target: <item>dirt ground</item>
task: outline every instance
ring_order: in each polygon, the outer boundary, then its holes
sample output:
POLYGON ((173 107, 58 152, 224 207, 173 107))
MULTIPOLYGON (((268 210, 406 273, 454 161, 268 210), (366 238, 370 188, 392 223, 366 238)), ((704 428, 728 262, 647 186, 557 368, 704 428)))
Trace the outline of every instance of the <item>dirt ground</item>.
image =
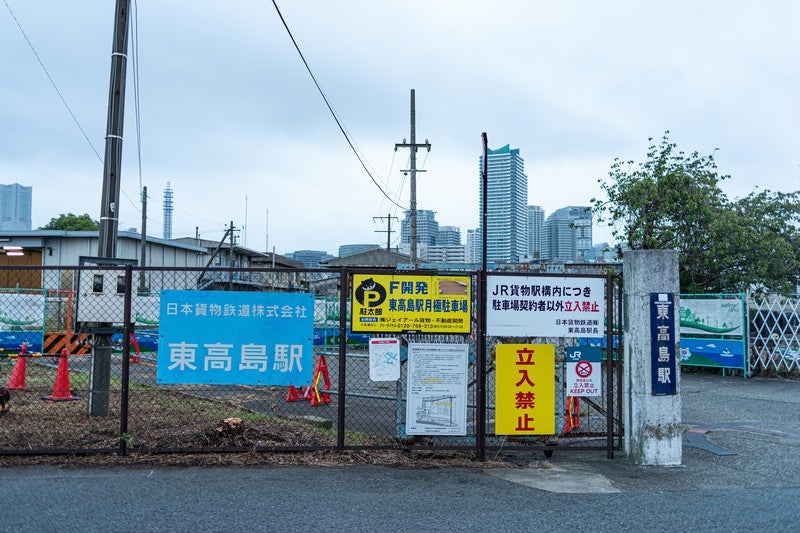
POLYGON ((124 435, 129 449, 126 455, 119 455, 121 433, 119 395, 111 394, 108 416, 92 417, 87 415, 86 393, 72 391, 79 398, 74 401, 45 401, 52 388, 52 369, 33 367, 29 369, 26 391, 11 391, 11 400, 6 410, 0 414, 0 466, 40 465, 75 466, 264 466, 301 465, 331 467, 352 464, 369 464, 415 468, 514 466, 513 462, 497 455, 488 461, 477 461, 471 451, 460 451, 429 449, 417 442, 405 449, 375 449, 399 445, 397 440, 361 434, 346 435, 346 445, 377 448, 336 450, 336 433, 318 421, 253 413, 228 400, 151 387, 136 387, 130 391, 128 433, 124 435), (169 449, 202 450, 202 453, 161 453, 169 449), (225 448, 251 451, 239 452, 220 452, 225 448), (76 450, 81 453, 63 453, 76 450))

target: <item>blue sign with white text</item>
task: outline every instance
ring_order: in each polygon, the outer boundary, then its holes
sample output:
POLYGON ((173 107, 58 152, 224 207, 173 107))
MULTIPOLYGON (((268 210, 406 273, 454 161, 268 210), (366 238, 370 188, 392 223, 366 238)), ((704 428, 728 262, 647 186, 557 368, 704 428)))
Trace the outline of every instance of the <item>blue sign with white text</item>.
POLYGON ((307 385, 311 383, 313 360, 313 329, 314 295, 303 293, 285 293, 165 290, 161 292, 157 376, 157 382, 168 384, 307 385))
POLYGON ((676 359, 675 295, 671 293, 651 293, 650 304, 651 361, 652 395, 673 395, 677 394, 676 379, 677 366, 676 359))

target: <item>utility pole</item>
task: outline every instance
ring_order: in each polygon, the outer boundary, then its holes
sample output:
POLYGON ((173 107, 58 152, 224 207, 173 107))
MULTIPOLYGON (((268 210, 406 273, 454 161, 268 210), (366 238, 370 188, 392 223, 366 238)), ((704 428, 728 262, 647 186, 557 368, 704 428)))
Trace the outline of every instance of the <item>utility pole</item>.
POLYGON ((230 227, 229 232, 230 236, 229 249, 229 286, 228 290, 231 291, 233 290, 233 279, 234 257, 235 236, 234 235, 235 228, 234 227, 233 221, 230 221, 230 227))
MULTIPOLYGON (((397 220, 397 217, 394 217, 389 214, 384 217, 373 217, 373 221, 378 220, 387 220, 387 229, 385 231, 387 234, 387 251, 391 250, 391 234, 393 231, 391 228, 391 223, 392 219, 397 220)), ((375 232, 381 233, 385 232, 383 230, 375 230, 375 232)))
POLYGON ((116 257, 116 252, 119 216, 120 179, 125 93, 125 80, 127 63, 129 0, 116 0, 115 21, 110 80, 103 180, 102 189, 98 257, 111 258, 116 257))
MULTIPOLYGON (((116 258, 120 203, 120 179, 125 92, 125 82, 127 62, 129 8, 130 0, 116 0, 110 79, 102 189, 98 252, 100 258, 116 258)), ((110 371, 112 348, 112 324, 103 322, 95 332, 89 389, 88 410, 90 416, 108 416, 110 380, 110 371)))
MULTIPOLYGON (((140 267, 144 267, 146 264, 146 238, 147 232, 146 228, 147 212, 147 188, 145 185, 142 190, 142 211, 141 234, 141 249, 140 256, 141 254, 140 267)), ((145 274, 144 270, 139 270, 139 294, 143 293, 147 291, 145 280, 145 274)))
POLYGON ((416 144, 415 117, 415 89, 410 89, 410 143, 406 143, 405 139, 400 143, 395 144, 395 152, 399 148, 410 148, 410 169, 402 172, 410 172, 410 239, 411 261, 414 268, 418 267, 417 254, 417 216, 416 193, 416 173, 425 171, 416 169, 416 155, 418 148, 423 147, 430 151, 431 146, 427 139, 424 143, 416 144))

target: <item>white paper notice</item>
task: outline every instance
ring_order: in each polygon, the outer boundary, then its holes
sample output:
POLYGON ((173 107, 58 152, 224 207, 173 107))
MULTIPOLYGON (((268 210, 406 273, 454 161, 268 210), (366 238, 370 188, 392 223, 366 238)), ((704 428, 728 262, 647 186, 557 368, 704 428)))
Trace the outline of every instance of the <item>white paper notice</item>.
POLYGON ((406 435, 466 435, 468 344, 408 344, 408 379, 406 413, 406 435))
POLYGON ((400 377, 400 351, 399 340, 395 338, 376 338, 369 341, 369 365, 370 379, 373 381, 397 381, 400 377))

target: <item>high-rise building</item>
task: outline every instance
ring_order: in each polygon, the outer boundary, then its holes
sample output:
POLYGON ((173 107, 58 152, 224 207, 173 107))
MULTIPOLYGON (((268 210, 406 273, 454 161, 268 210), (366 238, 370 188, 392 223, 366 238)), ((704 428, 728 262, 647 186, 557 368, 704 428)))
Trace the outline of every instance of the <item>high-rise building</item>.
POLYGON ((541 259, 541 252, 542 230, 544 222, 544 211, 541 206, 531 205, 528 208, 528 253, 531 259, 541 259))
POLYGON ((424 260, 429 263, 450 264, 462 264, 466 262, 466 247, 462 245, 438 245, 434 246, 429 246, 425 247, 424 260))
MULTIPOLYGON (((437 245, 436 241, 439 229, 438 223, 435 219, 436 212, 431 210, 417 210, 416 214, 417 236, 417 245, 437 245)), ((401 222, 401 244, 409 244, 411 240, 411 211, 406 209, 404 218, 401 222)))
POLYGON ((380 248, 382 246, 375 244, 348 244, 344 245, 340 245, 338 252, 340 258, 371 250, 380 248))
POLYGON ((481 262, 481 248, 482 242, 480 229, 467 229, 466 248, 466 260, 470 263, 477 264, 481 262))
MULTIPOLYGON (((486 258, 489 263, 502 263, 517 262, 528 253, 528 190, 527 177, 524 172, 524 161, 519 153, 519 149, 511 149, 509 144, 501 148, 487 151, 487 226, 486 230, 487 242, 486 258)), ((479 171, 480 223, 482 226, 484 209, 482 193, 483 179, 482 174, 483 158, 481 155, 479 171)))
POLYGON ((439 246, 461 246, 461 234, 460 229, 456 226, 439 226, 435 244, 439 246))
POLYGON ((0 230, 9 231, 30 231, 32 228, 32 187, 14 183, 9 185, 0 185, 0 230))
POLYGON ((586 261, 587 253, 592 247, 592 213, 590 207, 582 206, 569 206, 557 210, 548 217, 544 223, 542 234, 542 258, 551 261, 558 260, 567 262, 572 261, 586 261))
POLYGON ((322 263, 336 258, 325 251, 307 250, 300 250, 294 252, 283 254, 284 256, 302 263, 305 268, 319 268, 322 263))

